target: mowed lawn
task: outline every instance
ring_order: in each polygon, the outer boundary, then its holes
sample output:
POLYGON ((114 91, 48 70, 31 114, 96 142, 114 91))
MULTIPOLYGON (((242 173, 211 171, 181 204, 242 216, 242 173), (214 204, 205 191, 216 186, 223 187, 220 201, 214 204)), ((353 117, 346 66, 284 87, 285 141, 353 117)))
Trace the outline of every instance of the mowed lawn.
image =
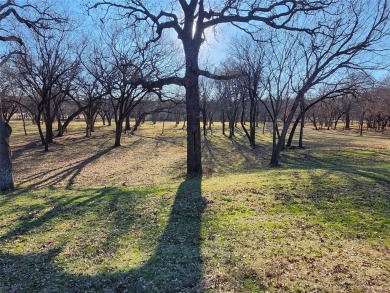
POLYGON ((123 146, 113 149, 113 128, 99 123, 91 138, 84 138, 83 122, 72 123, 65 137, 56 139, 49 152, 44 153, 34 126, 28 125, 28 136, 24 136, 20 122, 12 122, 14 130, 11 140, 16 188, 14 192, 0 195, 0 292, 389 292, 390 268, 390 136, 366 132, 362 138, 354 131, 316 131, 306 126, 305 149, 288 150, 283 153, 280 168, 269 168, 271 133, 258 134, 258 148, 251 150, 241 130, 232 141, 221 134, 221 127, 219 122, 203 141, 204 176, 200 179, 185 179, 185 131, 171 123, 143 124, 135 136, 123 136, 123 146))

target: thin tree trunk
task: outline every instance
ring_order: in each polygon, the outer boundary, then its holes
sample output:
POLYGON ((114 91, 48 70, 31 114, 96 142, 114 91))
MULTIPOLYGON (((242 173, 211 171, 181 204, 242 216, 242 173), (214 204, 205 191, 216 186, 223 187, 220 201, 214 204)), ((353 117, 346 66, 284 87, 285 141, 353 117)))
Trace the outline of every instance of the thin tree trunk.
POLYGON ((270 164, 272 167, 276 167, 279 166, 279 157, 280 151, 278 150, 277 137, 277 122, 275 118, 273 121, 272 141, 272 152, 270 164))
POLYGON ((122 129, 123 119, 121 119, 115 123, 116 128, 115 131, 115 138, 114 147, 118 147, 121 146, 121 141, 122 129))
POLYGON ((165 123, 166 119, 164 119, 163 122, 161 135, 165 134, 164 133, 165 127, 165 123))
POLYGON ((79 109, 75 112, 69 116, 68 117, 65 121, 62 126, 62 131, 63 133, 67 132, 67 128, 70 123, 71 122, 72 122, 74 118, 78 116, 84 109, 85 108, 81 108, 79 109))
POLYGON ((57 137, 62 137, 63 135, 63 126, 62 124, 60 115, 58 115, 57 118, 57 130, 58 132, 57 137))
POLYGON ((215 113, 209 115, 208 127, 208 130, 212 131, 213 119, 214 114, 215 113))
MULTIPOLYGON (((273 147, 273 150, 271 158, 270 165, 274 167, 279 166, 279 159, 280 153, 283 149, 285 145, 285 140, 289 126, 290 126, 291 122, 296 111, 302 98, 301 94, 299 93, 294 102, 292 106, 289 114, 283 126, 283 128, 277 143, 276 147, 273 147)), ((276 124, 276 119, 274 119, 274 124, 276 124)))
POLYGON ((225 132, 225 114, 223 111, 222 116, 222 134, 225 135, 226 135, 225 132))
POLYGON ((345 122, 345 129, 350 129, 351 120, 349 110, 344 114, 346 115, 345 122))
POLYGON ((293 138, 296 130, 296 128, 298 124, 301 119, 301 112, 300 114, 296 119, 294 123, 290 132, 288 140, 286 146, 287 148, 291 147, 293 138))
MULTIPOLYGON (((342 116, 344 114, 340 114, 342 115, 339 115, 336 119, 334 123, 334 128, 332 129, 336 130, 337 129, 337 125, 339 120, 342 116)), ((329 128, 328 129, 329 131, 329 128)))
POLYGON ((141 123, 146 115, 147 114, 141 114, 137 119, 136 117, 135 123, 131 131, 131 134, 135 134, 134 133, 138 128, 141 123))
POLYGON ((42 145, 45 145, 45 138, 43 133, 40 119, 41 115, 39 114, 38 114, 36 123, 38 128, 38 130, 41 140, 42 145))
POLYGON ((207 117, 203 118, 203 136, 206 137, 207 135, 207 118, 205 118, 207 117))
POLYGON ((365 112, 363 112, 359 123, 360 127, 360 130, 359 135, 362 136, 363 136, 363 127, 365 112))
POLYGON ((251 102, 251 106, 250 123, 250 135, 251 139, 250 143, 251 147, 255 148, 256 146, 256 122, 257 124, 256 118, 257 114, 256 110, 257 106, 255 101, 253 99, 251 102))
POLYGON ((228 137, 229 139, 233 138, 234 134, 234 128, 235 128, 234 124, 234 120, 231 118, 230 117, 228 125, 229 127, 229 133, 228 137))
POLYGON ((126 133, 126 132, 131 130, 130 121, 130 115, 129 115, 125 117, 127 118, 126 119, 124 133, 126 133))
POLYGON ((95 130, 95 124, 96 122, 97 114, 94 114, 92 117, 91 123, 92 121, 91 126, 91 132, 94 132, 95 130))
POLYGON ((46 115, 45 124, 46 128, 45 135, 45 149, 43 150, 48 151, 49 149, 49 143, 52 143, 53 141, 53 135, 52 124, 51 115, 50 100, 47 100, 46 105, 46 115))
POLYGON ((299 143, 298 147, 301 148, 303 148, 303 134, 304 126, 305 112, 303 108, 302 107, 301 116, 301 123, 299 139, 299 143))

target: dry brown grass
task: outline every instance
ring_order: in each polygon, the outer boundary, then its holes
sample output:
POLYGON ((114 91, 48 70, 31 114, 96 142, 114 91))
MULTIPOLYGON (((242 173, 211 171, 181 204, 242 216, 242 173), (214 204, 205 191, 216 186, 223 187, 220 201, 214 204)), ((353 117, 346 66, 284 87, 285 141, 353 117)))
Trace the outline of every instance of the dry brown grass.
MULTIPOLYGON (((17 136, 12 142, 15 181, 23 187, 57 187, 78 188, 94 186, 115 186, 161 184, 167 183, 174 178, 185 174, 185 138, 182 130, 175 128, 167 128, 164 135, 154 135, 161 130, 161 125, 146 124, 142 132, 133 136, 123 135, 121 147, 113 148, 114 139, 113 127, 103 126, 98 124, 96 130, 90 138, 86 138, 82 130, 84 123, 80 122, 75 124, 64 137, 54 139, 55 143, 50 146, 49 152, 44 152, 37 139, 36 131, 30 128, 31 135, 27 137, 17 136), (28 141, 33 139, 33 143, 28 141)), ((13 128, 21 127, 17 124, 13 128)))

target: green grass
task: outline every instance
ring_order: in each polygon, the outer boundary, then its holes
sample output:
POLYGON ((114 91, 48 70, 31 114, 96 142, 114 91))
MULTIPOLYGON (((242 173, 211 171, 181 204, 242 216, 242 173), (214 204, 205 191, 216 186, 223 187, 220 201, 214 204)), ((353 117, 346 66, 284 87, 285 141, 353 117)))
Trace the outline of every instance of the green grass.
POLYGON ((122 148, 113 148, 113 128, 100 125, 92 138, 83 138, 83 123, 73 123, 66 137, 57 139, 47 154, 41 150, 33 125, 28 128, 29 136, 24 137, 19 124, 15 124, 12 140, 16 190, 0 196, 0 292, 313 292, 387 292, 390 273, 390 139, 367 133, 363 138, 330 131, 319 132, 307 129, 305 149, 288 150, 283 153, 281 168, 268 168, 270 133, 258 136, 259 148, 251 149, 240 130, 232 141, 221 135, 219 126, 203 140, 203 162, 206 175, 201 179, 185 179, 185 132, 169 123, 161 136, 161 124, 143 124, 137 136, 124 136, 122 148))

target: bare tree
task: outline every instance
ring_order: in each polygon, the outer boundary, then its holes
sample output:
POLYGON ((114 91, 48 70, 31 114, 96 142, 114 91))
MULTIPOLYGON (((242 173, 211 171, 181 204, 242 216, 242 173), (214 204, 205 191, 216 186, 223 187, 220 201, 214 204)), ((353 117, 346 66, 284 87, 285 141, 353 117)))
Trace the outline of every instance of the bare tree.
POLYGON ((68 37, 68 31, 64 31, 54 34, 49 32, 44 34, 35 34, 33 37, 34 42, 32 42, 31 47, 26 47, 23 55, 19 55, 15 60, 15 64, 19 69, 21 80, 21 86, 24 92, 35 104, 37 108, 37 114, 36 121, 42 141, 47 152, 49 148, 49 144, 53 142, 53 130, 52 125, 61 105, 70 92, 79 72, 80 65, 80 61, 78 57, 75 53, 76 49, 74 45, 68 37), (41 118, 45 123, 45 136, 41 127, 41 118))
POLYGON ((364 97, 366 101, 364 107, 360 110, 365 113, 362 114, 366 121, 367 125, 367 129, 372 129, 375 131, 381 132, 383 133, 390 124, 390 89, 389 82, 390 81, 386 80, 372 90, 364 94, 364 97))
POLYGON ((170 84, 177 84, 185 87, 186 93, 187 133, 187 175, 194 175, 201 174, 202 170, 201 157, 200 113, 199 76, 217 79, 226 79, 226 77, 216 75, 206 70, 202 70, 199 65, 199 51, 205 40, 205 32, 217 26, 224 24, 232 24, 237 26, 244 25, 240 28, 248 32, 250 27, 245 24, 263 24, 278 29, 309 31, 301 26, 292 26, 291 21, 297 16, 303 14, 307 15, 324 8, 333 2, 329 0, 305 1, 286 0, 282 1, 241 1, 215 1, 193 0, 189 1, 181 0, 163 2, 134 0, 120 1, 105 1, 96 1, 90 8, 104 7, 111 9, 116 9, 115 13, 123 19, 128 19, 129 23, 147 22, 155 32, 155 36, 150 41, 154 42, 161 38, 163 31, 170 30, 174 32, 182 43, 186 66, 183 77, 173 76, 143 84, 147 87, 160 87, 170 84))
POLYGON ((84 74, 77 79, 75 91, 69 94, 72 100, 77 106, 77 110, 73 112, 73 114, 69 116, 64 124, 65 128, 67 125, 66 123, 71 121, 77 116, 81 113, 84 113, 86 125, 86 137, 90 137, 92 132, 94 131, 94 124, 97 116, 101 110, 102 106, 105 101, 104 99, 107 94, 104 88, 100 85, 98 80, 93 76, 86 71, 85 70, 84 74))
MULTIPOLYGON (((116 28, 111 32, 104 32, 100 46, 95 46, 94 53, 89 59, 90 66, 87 65, 89 72, 97 79, 109 98, 114 111, 114 115, 116 128, 116 133, 114 146, 120 146, 124 120, 130 117, 131 113, 140 102, 152 94, 154 89, 143 87, 141 81, 148 80, 153 78, 166 68, 170 53, 168 49, 163 47, 161 43, 154 43, 146 48, 141 45, 144 36, 139 28, 134 28, 132 35, 132 41, 130 42, 122 29, 116 28), (166 57, 163 60, 162 56, 166 57)), ((167 72, 175 71, 175 63, 169 64, 171 69, 167 72)))
MULTIPOLYGON (((1 2, 0 6, 0 42, 4 44, 15 43, 22 45, 24 44, 23 39, 15 33, 14 25, 21 24, 34 31, 39 32, 43 29, 47 29, 49 24, 50 24, 54 21, 62 21, 62 19, 54 16, 45 8, 40 8, 39 5, 27 3, 23 1, 9 0, 1 2)), ((11 127, 5 121, 0 114, 0 190, 9 190, 14 188, 14 185, 12 173, 12 164, 9 145, 9 138, 12 131, 11 127)), ((21 52, 18 50, 11 50, 13 49, 1 52, 0 67, 13 55, 21 52)), ((2 103, 0 97, 0 108, 2 103)))
MULTIPOLYGON (((306 113, 311 109, 321 102, 328 100, 333 100, 342 97, 346 95, 356 94, 357 90, 356 85, 352 84, 341 84, 329 85, 325 86, 327 87, 320 88, 316 91, 313 91, 308 95, 301 100, 300 105, 300 110, 296 117, 291 129, 286 145, 288 148, 292 146, 292 141, 297 127, 300 122, 300 127, 299 142, 298 147, 303 148, 303 130, 306 113)), ((316 129, 317 129, 317 115, 314 110, 309 113, 311 115, 309 119, 311 119, 316 129)))
POLYGON ((215 87, 214 89, 215 83, 211 82, 210 80, 202 79, 200 85, 201 90, 200 109, 202 119, 203 135, 204 136, 208 135, 207 134, 207 130, 211 130, 211 126, 213 123, 214 115, 216 111, 215 89, 215 87))
MULTIPOLYGON (((242 127, 249 141, 251 147, 256 147, 256 125, 259 96, 262 89, 260 88, 261 84, 262 72, 265 54, 265 53, 262 47, 262 43, 252 41, 247 38, 236 42, 233 48, 233 56, 235 57, 238 69, 240 71, 242 87, 246 94, 247 95, 241 95, 247 97, 249 109, 248 113, 249 123, 249 132, 247 129, 241 120, 242 127)), ((243 106, 242 116, 243 118, 246 112, 245 108, 246 104, 244 99, 242 100, 243 106)))
MULTIPOLYGON (((240 103, 240 82, 236 79, 232 79, 225 81, 218 81, 216 85, 217 91, 217 97, 221 109, 222 121, 222 133, 226 136, 225 126, 225 122, 228 121, 228 128, 229 132, 227 136, 231 140, 235 134, 235 125, 238 118, 238 114, 240 103)), ((226 74, 229 74, 233 72, 233 69, 226 68, 226 74)))
POLYGON ((372 69, 380 67, 375 61, 375 53, 381 53, 384 47, 383 43, 389 34, 388 22, 390 9, 387 0, 376 1, 374 5, 371 1, 355 1, 349 0, 332 6, 331 13, 325 14, 321 21, 327 24, 319 28, 317 33, 300 35, 298 39, 299 45, 294 53, 295 56, 301 56, 300 61, 297 65, 297 74, 292 85, 294 92, 294 96, 290 111, 284 123, 275 151, 272 156, 270 164, 274 166, 279 165, 279 156, 285 145, 285 140, 288 130, 298 108, 307 93, 321 85, 342 82, 348 78, 348 71, 372 69), (367 14, 366 9, 369 5, 374 13, 367 14))
POLYGON ((5 63, 0 69, 0 78, 1 82, 0 89, 1 96, 0 99, 2 99, 2 109, 1 107, 2 114, 6 123, 9 123, 10 119, 19 111, 19 105, 22 98, 22 94, 20 90, 17 85, 14 72, 13 73, 14 68, 8 66, 7 67, 5 63))

